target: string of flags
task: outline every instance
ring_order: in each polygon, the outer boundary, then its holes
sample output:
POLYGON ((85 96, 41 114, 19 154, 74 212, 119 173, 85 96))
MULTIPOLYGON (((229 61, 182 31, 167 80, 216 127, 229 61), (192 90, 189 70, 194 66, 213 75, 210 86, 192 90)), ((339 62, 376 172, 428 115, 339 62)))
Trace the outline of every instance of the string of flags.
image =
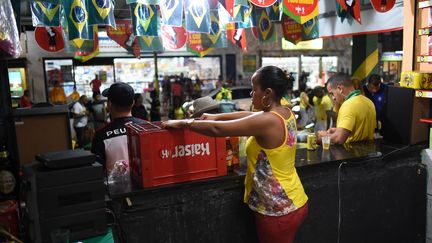
MULTIPOLYGON (((216 48, 224 48, 230 42, 247 52, 247 31, 251 31, 254 37, 261 43, 271 43, 276 41, 278 33, 282 33, 285 39, 295 44, 301 41, 319 38, 318 21, 318 0, 124 0, 129 6, 131 18, 119 20, 114 18, 114 12, 115 0, 31 0, 32 21, 34 26, 46 29, 40 33, 57 33, 61 28, 65 51, 74 52, 78 60, 86 60, 97 55, 99 49, 97 36, 98 26, 106 26, 106 30, 109 37, 138 58, 141 52, 161 52, 166 49, 175 50, 186 46, 187 50, 199 56, 206 55, 216 48)), ((336 11, 342 22, 346 19, 353 19, 361 23, 359 0, 334 0, 336 5, 336 11)), ((377 12, 386 12, 394 6, 395 0, 382 1, 370 0, 377 12)), ((59 48, 47 48, 55 51, 59 48)), ((51 38, 51 42, 59 38, 51 38)))

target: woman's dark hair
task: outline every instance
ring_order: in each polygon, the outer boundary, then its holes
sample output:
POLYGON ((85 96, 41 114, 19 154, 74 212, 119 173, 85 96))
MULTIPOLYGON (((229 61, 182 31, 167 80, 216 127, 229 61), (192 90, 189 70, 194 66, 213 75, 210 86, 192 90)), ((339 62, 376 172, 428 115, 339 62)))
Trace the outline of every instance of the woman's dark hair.
POLYGON ((260 84, 262 90, 269 88, 273 90, 275 94, 275 100, 279 101, 287 92, 287 91, 290 81, 284 72, 279 68, 275 66, 264 66, 256 71, 256 75, 258 75, 258 80, 260 84))
POLYGON ((135 104, 137 101, 141 96, 141 93, 136 93, 134 94, 134 98, 135 104))

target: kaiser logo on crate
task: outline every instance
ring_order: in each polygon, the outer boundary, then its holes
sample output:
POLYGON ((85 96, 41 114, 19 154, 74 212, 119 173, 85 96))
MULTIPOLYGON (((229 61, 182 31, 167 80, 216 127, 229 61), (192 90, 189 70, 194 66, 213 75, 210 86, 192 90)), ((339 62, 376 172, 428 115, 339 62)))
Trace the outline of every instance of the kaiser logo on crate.
POLYGON ((172 151, 168 149, 163 149, 160 151, 160 155, 162 159, 174 158, 181 157, 186 157, 190 156, 190 157, 210 155, 210 145, 207 141, 207 143, 202 143, 183 145, 178 145, 174 147, 174 153, 170 152, 172 151))

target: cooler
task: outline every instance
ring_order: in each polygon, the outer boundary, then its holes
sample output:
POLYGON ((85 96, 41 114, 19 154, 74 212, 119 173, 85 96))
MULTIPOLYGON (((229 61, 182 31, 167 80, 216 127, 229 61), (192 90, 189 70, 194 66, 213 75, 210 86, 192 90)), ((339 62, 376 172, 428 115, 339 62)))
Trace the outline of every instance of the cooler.
POLYGON ((226 175, 227 171, 226 164, 226 147, 225 138, 220 138, 210 137, 196 133, 187 129, 163 129, 159 123, 151 123, 147 123, 138 125, 134 124, 128 126, 128 141, 130 165, 132 178, 144 187, 149 187, 187 181, 221 176, 226 175))

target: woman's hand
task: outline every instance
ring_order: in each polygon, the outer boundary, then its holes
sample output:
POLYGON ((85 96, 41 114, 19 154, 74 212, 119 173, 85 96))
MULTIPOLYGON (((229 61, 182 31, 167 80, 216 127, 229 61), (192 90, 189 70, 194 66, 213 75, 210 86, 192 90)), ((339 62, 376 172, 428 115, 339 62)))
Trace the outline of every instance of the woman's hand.
POLYGON ((217 119, 217 115, 213 114, 205 113, 202 115, 201 115, 200 119, 203 120, 212 120, 216 121, 217 119))
POLYGON ((179 120, 170 120, 162 122, 162 126, 165 128, 182 128, 186 126, 187 124, 187 120, 183 119, 179 120))

